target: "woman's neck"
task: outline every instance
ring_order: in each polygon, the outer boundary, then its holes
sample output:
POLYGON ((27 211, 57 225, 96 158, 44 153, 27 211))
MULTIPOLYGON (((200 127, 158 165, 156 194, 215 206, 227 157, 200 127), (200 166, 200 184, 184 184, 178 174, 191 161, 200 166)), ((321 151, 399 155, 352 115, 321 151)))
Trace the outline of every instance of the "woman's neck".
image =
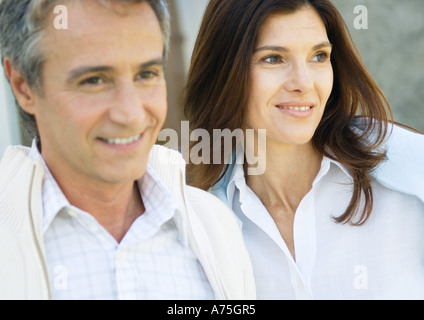
POLYGON ((312 184, 320 169, 322 160, 322 156, 313 148, 312 144, 298 145, 288 145, 267 141, 266 152, 266 159, 261 159, 266 165, 265 173, 261 175, 246 175, 246 181, 249 186, 259 197, 263 202, 268 203, 281 202, 281 200, 292 199, 291 203, 296 207, 301 200, 312 188, 312 184))
POLYGON ((266 159, 260 159, 266 163, 266 169, 264 174, 260 175, 246 175, 246 181, 248 185, 259 198, 275 222, 293 257, 295 259, 293 232, 293 224, 296 211, 301 201, 311 189, 314 180, 320 169, 322 160, 322 156, 313 148, 312 144, 300 145, 287 145, 276 143, 272 141, 267 141, 266 154, 266 159))

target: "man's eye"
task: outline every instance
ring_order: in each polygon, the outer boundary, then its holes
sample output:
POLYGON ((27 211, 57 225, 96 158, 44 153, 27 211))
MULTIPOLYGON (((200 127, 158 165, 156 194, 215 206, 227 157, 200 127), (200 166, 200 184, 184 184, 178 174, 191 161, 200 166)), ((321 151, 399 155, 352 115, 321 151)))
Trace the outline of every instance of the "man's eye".
POLYGON ((91 77, 86 79, 81 82, 81 85, 99 85, 104 83, 104 80, 100 77, 91 77))
POLYGON ((148 71, 144 71, 139 73, 137 77, 139 79, 151 79, 157 76, 158 75, 157 72, 156 72, 149 70, 148 71))

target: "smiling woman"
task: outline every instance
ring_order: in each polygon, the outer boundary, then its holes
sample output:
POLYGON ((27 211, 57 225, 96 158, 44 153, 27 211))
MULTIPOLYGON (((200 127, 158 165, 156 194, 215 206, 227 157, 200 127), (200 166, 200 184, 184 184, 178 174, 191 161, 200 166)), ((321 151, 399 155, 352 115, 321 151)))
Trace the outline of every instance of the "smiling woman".
POLYGON ((250 86, 248 99, 249 103, 246 109, 245 122, 246 127, 255 129, 266 128, 268 133, 268 148, 274 146, 270 143, 278 141, 288 144, 304 144, 310 142, 321 119, 333 86, 333 71, 330 60, 331 48, 324 25, 316 12, 310 8, 305 8, 297 14, 287 14, 283 20, 281 14, 269 15, 263 24, 252 57, 249 80, 250 86), (294 30, 293 25, 300 26, 294 30))
MULTIPOLYGON (((399 133, 415 143, 424 143, 424 136, 404 131, 391 123, 391 110, 384 95, 367 71, 339 13, 329 0, 210 0, 202 23, 194 50, 186 88, 185 110, 193 130, 202 129, 210 134, 217 129, 266 131, 266 152, 258 152, 256 139, 244 141, 258 154, 258 161, 265 162, 266 171, 260 175, 248 175, 249 164, 241 161, 217 164, 189 164, 187 176, 189 183, 210 191, 230 207, 239 221, 252 260, 259 299, 308 299, 423 298, 424 272, 421 262, 424 257, 424 192, 410 179, 423 170, 411 154, 409 159, 415 169, 400 177, 395 175, 404 164, 396 156, 403 143, 397 142, 399 133), (358 289, 357 269, 367 275, 366 291, 358 289), (387 163, 392 172, 384 175, 376 174, 387 163)), ((234 143, 229 155, 238 160, 246 157, 245 149, 234 143)), ((211 157, 224 150, 212 150, 211 157)))
MULTIPOLYGON (((370 214, 372 206, 372 193, 370 185, 370 172, 384 160, 386 154, 378 151, 378 147, 384 140, 391 111, 386 98, 369 74, 349 36, 346 26, 341 16, 330 1, 268 0, 264 2, 256 0, 222 3, 213 0, 207 8, 194 50, 186 88, 185 111, 193 129, 204 128, 210 133, 215 129, 227 129, 247 128, 250 111, 252 119, 261 118, 265 109, 258 114, 253 111, 254 100, 261 96, 260 90, 252 90, 257 86, 263 85, 265 92, 282 87, 297 94, 275 96, 271 105, 269 120, 276 123, 271 127, 263 126, 272 138, 275 128, 283 128, 299 137, 305 133, 304 139, 317 153, 338 160, 353 174, 355 187, 349 207, 337 219, 341 222, 363 223, 370 214), (361 135, 350 124, 359 116, 379 120, 363 122, 361 135), (296 117, 285 118, 284 126, 279 120, 284 112, 302 117, 307 112, 312 113, 302 123, 294 122, 296 117), (292 108, 314 107, 304 111, 288 110, 292 108), (302 93, 312 88, 316 96, 302 93), (292 15, 301 9, 303 15, 292 15), (279 34, 279 27, 287 32, 279 34), (301 18, 302 23, 296 23, 296 18, 301 18), (257 96, 251 96, 251 92, 258 92, 257 96), (366 202, 361 205, 362 197, 366 202), (285 20, 279 19, 284 14, 285 20), (304 35, 307 40, 302 42, 304 35)), ((228 168, 223 163, 219 165, 189 165, 188 179, 193 185, 206 189, 216 184, 228 168)), ((311 177, 317 174, 312 172, 311 177)))

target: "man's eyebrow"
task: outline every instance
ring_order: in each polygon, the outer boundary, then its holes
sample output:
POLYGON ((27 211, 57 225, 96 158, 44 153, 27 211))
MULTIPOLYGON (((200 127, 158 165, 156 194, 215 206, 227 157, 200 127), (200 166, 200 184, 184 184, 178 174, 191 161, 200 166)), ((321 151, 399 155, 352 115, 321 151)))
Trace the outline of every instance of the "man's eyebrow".
POLYGON ((67 83, 71 83, 76 79, 86 74, 93 73, 103 72, 107 72, 113 70, 113 68, 108 66, 80 66, 70 71, 66 81, 67 83))
MULTIPOLYGON (((255 49, 254 52, 255 53, 259 51, 269 51, 286 52, 291 51, 287 48, 288 47, 268 45, 270 46, 266 46, 260 47, 255 49)), ((315 51, 320 49, 329 47, 332 48, 332 44, 328 41, 324 41, 312 47, 312 51, 315 51)))
POLYGON ((164 59, 162 58, 158 58, 149 61, 145 63, 142 63, 139 67, 139 69, 141 69, 152 66, 164 66, 164 59))
MULTIPOLYGON (((74 69, 69 72, 69 76, 67 78, 67 82, 70 83, 82 76, 86 74, 102 72, 110 72, 114 70, 114 68, 110 66, 105 66, 99 65, 101 66, 81 66, 74 69)), ((143 63, 138 66, 137 69, 141 70, 152 66, 164 66, 164 59, 162 58, 157 58, 143 63)))

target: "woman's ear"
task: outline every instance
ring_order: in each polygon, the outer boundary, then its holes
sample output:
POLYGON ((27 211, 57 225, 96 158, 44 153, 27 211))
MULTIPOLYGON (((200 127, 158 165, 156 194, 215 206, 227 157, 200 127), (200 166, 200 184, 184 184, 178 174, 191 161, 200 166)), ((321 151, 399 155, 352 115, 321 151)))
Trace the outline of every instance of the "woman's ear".
POLYGON ((33 115, 35 112, 34 108, 35 104, 35 95, 29 86, 27 82, 16 69, 11 62, 7 56, 4 60, 4 67, 5 73, 10 83, 13 92, 15 97, 22 109, 28 113, 33 115))

